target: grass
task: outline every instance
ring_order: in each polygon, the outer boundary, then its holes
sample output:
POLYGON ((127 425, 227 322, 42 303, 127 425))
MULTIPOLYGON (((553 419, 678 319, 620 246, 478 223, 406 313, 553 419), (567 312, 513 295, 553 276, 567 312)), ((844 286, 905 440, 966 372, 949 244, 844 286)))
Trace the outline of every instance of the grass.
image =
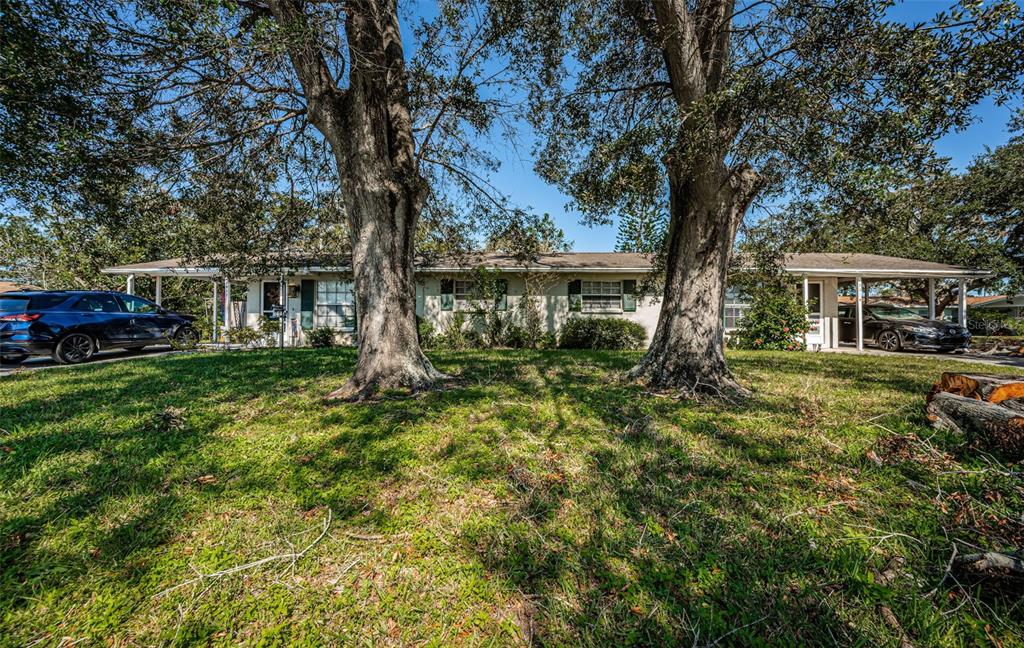
POLYGON ((954 540, 984 545, 1009 543, 1022 528, 1020 473, 994 469, 990 459, 928 429, 921 410, 924 394, 941 370, 966 367, 951 360, 821 354, 732 353, 729 360, 739 378, 758 392, 744 407, 689 402, 645 394, 619 377, 637 356, 629 353, 533 352, 433 354, 437 366, 461 377, 457 388, 414 398, 327 407, 321 397, 343 382, 355 359, 350 349, 182 355, 24 374, 0 381, 0 645, 373 645, 713 645, 898 645, 900 631, 882 617, 886 607, 918 646, 1023 645, 1024 624, 1019 594, 945 588, 927 597, 940 580, 954 540), (306 554, 155 594, 191 578, 275 555, 297 552, 313 544, 306 554), (330 510, 328 533, 314 545, 330 510))

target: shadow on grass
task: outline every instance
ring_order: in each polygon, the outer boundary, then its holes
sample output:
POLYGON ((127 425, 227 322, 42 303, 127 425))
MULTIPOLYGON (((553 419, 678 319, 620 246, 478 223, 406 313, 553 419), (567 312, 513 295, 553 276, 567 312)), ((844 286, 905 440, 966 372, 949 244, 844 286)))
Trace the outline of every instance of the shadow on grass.
MULTIPOLYGON (((303 510, 329 505, 337 521, 388 532, 397 523, 375 507, 377 495, 409 481, 426 458, 462 483, 499 493, 497 510, 480 511, 463 522, 456 549, 484 565, 489 577, 522 603, 518 615, 521 634, 539 643, 597 645, 703 643, 871 643, 850 625, 834 594, 862 587, 856 578, 836 578, 835 562, 866 565, 871 559, 864 547, 822 552, 799 519, 783 523, 777 490, 802 484, 792 465, 815 448, 797 434, 778 438, 744 429, 737 419, 752 412, 795 426, 800 406, 782 399, 757 399, 737 408, 651 397, 619 377, 637 359, 635 354, 553 352, 431 354, 441 370, 461 375, 462 386, 412 399, 325 407, 319 398, 350 372, 356 356, 351 349, 180 356, 19 377, 8 384, 18 396, 0 411, 1 441, 12 450, 0 456, 0 485, 30 493, 31 502, 0 516, 0 598, 21 607, 50 592, 72 590, 99 561, 120 586, 144 581, 151 566, 146 552, 171 543, 186 521, 204 513, 216 497, 286 499, 303 510), (240 456, 223 433, 244 426, 255 440, 265 431, 278 446, 259 454, 240 456), (231 482, 199 488, 197 477, 229 474, 231 482), (289 417, 286 431, 273 430, 277 417, 289 417), (450 432, 422 429, 444 423, 450 432), (70 543, 48 541, 58 533, 70 543)), ((775 354, 769 358, 746 356, 733 364, 742 374, 802 375, 809 372, 855 389, 883 389, 916 396, 927 386, 893 368, 864 363, 852 370, 833 360, 775 354)), ((146 590, 128 605, 140 605, 151 592, 146 590)))

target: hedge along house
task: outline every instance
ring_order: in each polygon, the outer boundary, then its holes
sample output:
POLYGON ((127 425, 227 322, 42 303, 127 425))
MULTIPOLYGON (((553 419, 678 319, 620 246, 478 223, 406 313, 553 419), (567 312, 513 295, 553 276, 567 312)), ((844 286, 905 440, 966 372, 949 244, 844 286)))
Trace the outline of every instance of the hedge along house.
MULTIPOLYGON (((641 323, 651 340, 661 311, 659 297, 637 295, 637 284, 652 270, 651 258, 638 253, 610 253, 572 252, 543 255, 525 265, 509 255, 494 253, 475 256, 461 263, 427 263, 416 269, 416 313, 439 330, 445 329, 460 312, 467 315, 484 308, 507 312, 513 317, 523 317, 522 301, 528 290, 535 297, 543 328, 554 334, 569 317, 619 317, 641 323), (479 284, 480 268, 498 278, 499 292, 483 303, 479 284)), ((221 312, 224 329, 239 326, 257 327, 262 317, 284 319, 281 342, 286 345, 303 345, 307 331, 321 327, 333 328, 342 343, 355 343, 357 314, 350 268, 343 265, 321 265, 308 258, 272 276, 226 277, 217 268, 192 265, 176 259, 104 268, 105 273, 126 276, 127 292, 133 293, 136 276, 155 277, 155 300, 159 304, 163 276, 194 278, 212 282, 215 339, 221 312), (233 303, 232 284, 245 283, 243 321, 234 321, 233 309, 222 306, 233 303)), ((960 284, 960 323, 966 319, 966 280, 990 275, 984 271, 931 262, 869 254, 813 253, 785 255, 785 270, 799 280, 812 327, 806 338, 810 348, 837 348, 840 344, 840 289, 852 288, 856 299, 850 316, 856 315, 856 346, 863 349, 863 304, 872 282, 884 283, 897 279, 918 279, 928 283, 930 313, 934 313, 935 281, 954 280, 960 284)), ((737 327, 748 301, 728 290, 722 310, 726 331, 737 327)))

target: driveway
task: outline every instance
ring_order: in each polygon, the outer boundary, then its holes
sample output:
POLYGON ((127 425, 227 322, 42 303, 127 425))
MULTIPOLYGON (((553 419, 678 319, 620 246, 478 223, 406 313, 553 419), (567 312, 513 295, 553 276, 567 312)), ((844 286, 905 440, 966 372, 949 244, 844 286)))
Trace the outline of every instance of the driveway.
MULTIPOLYGON (((114 362, 139 358, 162 356, 182 352, 166 346, 154 346, 139 351, 117 350, 100 351, 82 365, 114 362)), ((25 361, 20 365, 0 365, 0 377, 22 372, 39 370, 65 366, 78 366, 76 365, 59 365, 49 357, 35 357, 25 361)))
POLYGON ((1012 357, 1004 355, 988 355, 969 353, 965 354, 957 353, 942 354, 936 353, 903 351, 894 353, 872 348, 866 348, 862 351, 858 351, 854 346, 844 346, 834 349, 821 349, 822 352, 858 354, 899 357, 929 358, 939 360, 952 360, 994 366, 1016 367, 1024 370, 1024 357, 1012 357))

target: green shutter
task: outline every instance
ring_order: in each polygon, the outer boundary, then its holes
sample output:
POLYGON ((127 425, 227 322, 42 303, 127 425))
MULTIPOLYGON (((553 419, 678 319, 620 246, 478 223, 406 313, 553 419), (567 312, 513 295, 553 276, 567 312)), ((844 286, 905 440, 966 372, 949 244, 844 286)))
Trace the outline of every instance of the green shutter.
POLYGON ((622 283, 622 294, 623 312, 635 312, 637 307, 636 294, 636 280, 624 280, 622 283))
POLYGON ((314 316, 315 304, 316 282, 313 280, 304 280, 301 281, 301 296, 300 323, 302 330, 309 330, 314 328, 314 316))
POLYGON ((499 295, 495 299, 495 309, 499 311, 503 311, 507 310, 507 296, 508 288, 507 281, 503 279, 496 281, 496 287, 499 295))
POLYGON ((451 279, 442 279, 440 283, 441 287, 441 311, 452 311, 454 307, 454 281, 451 279))
POLYGON ((569 311, 582 311, 582 284, 581 280, 569 281, 568 287, 569 303, 569 311))

